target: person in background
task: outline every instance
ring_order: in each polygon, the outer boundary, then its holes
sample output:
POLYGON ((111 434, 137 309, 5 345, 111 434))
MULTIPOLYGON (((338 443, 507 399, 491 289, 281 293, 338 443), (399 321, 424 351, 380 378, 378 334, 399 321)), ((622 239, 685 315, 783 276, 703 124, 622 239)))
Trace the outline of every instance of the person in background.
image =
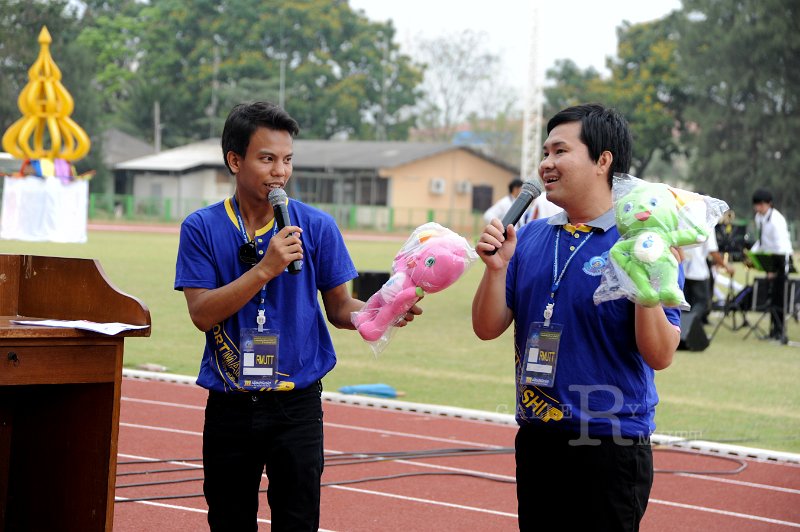
POLYGON ((653 480, 652 450, 649 439, 655 428, 655 406, 658 401, 653 372, 669 367, 680 339, 680 310, 658 306, 648 309, 623 298, 594 305, 593 298, 611 247, 620 237, 616 227, 611 185, 613 173, 628 173, 631 159, 632 141, 628 124, 618 112, 597 104, 570 107, 557 113, 547 124, 548 135, 538 172, 550 200, 565 211, 546 219, 534 220, 517 231, 509 225, 506 237, 497 218, 486 227, 475 247, 486 267, 471 305, 473 330, 481 340, 495 339, 513 323, 517 395, 516 419, 519 425, 515 442, 519 530, 637 530, 646 508, 653 480))
MULTIPOLYGON (((744 250, 753 244, 747 241, 746 227, 736 224, 736 215, 734 209, 729 209, 722 216, 715 229, 715 238, 720 249, 720 253, 728 264, 744 261, 744 250)), ((746 287, 732 277, 716 269, 712 269, 712 308, 724 311, 726 303, 739 293, 746 287)))
POLYGON ((725 259, 719 250, 715 231, 709 231, 708 239, 700 245, 682 247, 683 257, 683 265, 685 280, 683 292, 686 300, 691 307, 691 312, 695 313, 701 319, 704 324, 708 324, 708 315, 712 309, 713 275, 712 268, 724 269, 732 280, 734 269, 725 259))
POLYGON ((523 181, 519 179, 513 179, 508 186, 508 195, 504 196, 488 209, 484 212, 483 217, 486 223, 490 223, 493 218, 501 220, 509 210, 517 196, 520 194, 523 185, 523 181))
POLYGON ((756 229, 756 240, 751 248, 752 252, 768 253, 778 256, 778 263, 772 272, 767 272, 771 315, 769 338, 787 343, 784 327, 784 301, 785 283, 787 276, 787 269, 792 269, 791 256, 793 252, 786 219, 773 205, 773 197, 771 191, 764 189, 758 189, 753 193, 752 201, 755 214, 754 218, 756 229))
MULTIPOLYGON (((358 275, 333 217, 293 199, 287 203, 291 224, 279 230, 269 192, 286 187, 293 170, 293 139, 300 129, 296 121, 281 108, 266 101, 235 105, 225 121, 221 143, 224 162, 236 180, 234 196, 189 214, 181 226, 174 287, 184 293, 192 323, 205 334, 205 345, 197 383, 208 390, 203 436, 204 493, 208 507, 208 522, 212 531, 256 531, 259 488, 264 471, 269 479, 267 492, 272 530, 318 530, 320 515, 320 481, 324 463, 321 380, 334 366, 336 357, 325 319, 337 328, 354 329, 350 314, 361 309, 364 303, 350 296, 346 283, 358 275), (274 355, 253 355, 254 345, 274 346, 274 355), (303 261, 299 274, 289 274, 286 266, 295 261, 303 261), (264 385, 259 375, 275 375, 271 385, 264 385), (262 364, 245 374, 241 368, 252 365, 255 358, 262 364), (324 317, 317 298, 319 292, 325 312, 324 317)), ((398 326, 403 326, 422 311, 415 304, 398 326)))
POLYGON ((528 220, 547 218, 562 211, 562 209, 547 199, 546 194, 540 194, 533 202, 530 208, 526 213, 528 216, 528 220))

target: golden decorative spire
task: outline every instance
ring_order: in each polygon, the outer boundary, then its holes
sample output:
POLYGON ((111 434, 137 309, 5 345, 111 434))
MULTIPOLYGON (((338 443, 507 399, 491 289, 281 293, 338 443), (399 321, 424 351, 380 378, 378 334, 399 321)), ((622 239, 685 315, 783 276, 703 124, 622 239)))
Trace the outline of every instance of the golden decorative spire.
POLYGON ((28 71, 29 81, 18 96, 18 106, 23 116, 8 128, 2 139, 3 149, 15 157, 21 159, 64 159, 68 161, 76 161, 89 153, 90 141, 84 130, 69 117, 74 109, 74 100, 61 82, 61 72, 50 54, 49 46, 53 39, 44 25, 38 39, 40 51, 37 59, 28 71))

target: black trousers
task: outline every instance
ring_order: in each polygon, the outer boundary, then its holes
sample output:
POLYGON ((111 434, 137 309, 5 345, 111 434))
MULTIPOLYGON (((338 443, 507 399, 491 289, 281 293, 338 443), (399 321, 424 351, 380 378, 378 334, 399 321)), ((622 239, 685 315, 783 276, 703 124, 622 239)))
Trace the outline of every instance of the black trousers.
POLYGON ((685 298, 691 307, 692 312, 701 317, 705 317, 711 308, 711 294, 710 285, 708 280, 695 280, 685 279, 683 291, 685 298))
POLYGON ((632 441, 628 446, 619 445, 611 438, 595 438, 601 440, 600 445, 570 445, 570 440, 577 440, 578 436, 532 430, 530 426, 522 426, 516 436, 517 487, 519 526, 520 531, 551 531, 574 530, 611 531, 636 531, 645 512, 653 480, 652 450, 649 442, 632 441))
POLYGON ((785 283, 787 278, 784 265, 772 277, 768 279, 768 289, 770 304, 770 338, 775 339, 784 339, 784 323, 785 319, 784 306, 785 283))
POLYGON ((271 531, 315 531, 319 529, 320 485, 324 462, 321 384, 306 389, 287 392, 231 393, 209 392, 203 436, 204 492, 209 509, 208 522, 212 531, 257 531, 258 490, 264 470, 268 477, 267 495, 270 508, 271 531))

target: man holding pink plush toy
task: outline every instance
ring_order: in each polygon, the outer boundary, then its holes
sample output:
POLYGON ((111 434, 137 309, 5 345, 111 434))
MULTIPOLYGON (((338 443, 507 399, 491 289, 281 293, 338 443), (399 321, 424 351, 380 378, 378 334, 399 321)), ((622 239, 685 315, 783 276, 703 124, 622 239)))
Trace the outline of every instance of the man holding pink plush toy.
MULTIPOLYGON (((337 328, 354 329, 350 315, 365 303, 352 297, 346 283, 358 275, 333 217, 295 199, 290 201, 283 190, 292 176, 294 137, 300 131, 297 122, 283 109, 266 101, 235 105, 226 120, 221 141, 224 161, 235 180, 235 195, 191 214, 182 222, 174 288, 183 292, 193 324, 205 334, 205 346, 197 383, 208 390, 203 435, 204 495, 208 504, 208 522, 211 530, 256 530, 260 483, 264 471, 269 476, 268 497, 272 530, 315 530, 319 528, 320 482, 323 466, 322 379, 334 366, 336 358, 325 320, 337 328)), ((403 326, 423 311, 414 304, 393 325, 403 326)))

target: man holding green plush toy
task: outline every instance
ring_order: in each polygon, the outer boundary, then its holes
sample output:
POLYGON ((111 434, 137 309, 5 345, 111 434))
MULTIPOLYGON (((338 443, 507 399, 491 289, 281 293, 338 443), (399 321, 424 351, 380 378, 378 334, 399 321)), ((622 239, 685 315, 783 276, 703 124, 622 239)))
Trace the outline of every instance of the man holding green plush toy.
MULTIPOLYGON (((654 417, 657 400, 653 371, 669 367, 680 339, 680 310, 672 306, 676 295, 669 292, 669 304, 649 294, 645 305, 622 297, 597 304, 592 300, 610 260, 610 250, 619 240, 612 191, 613 175, 629 172, 632 143, 627 121, 615 111, 593 103, 563 109, 549 121, 539 174, 549 200, 565 211, 548 219, 535 220, 518 230, 508 225, 506 237, 500 221, 495 219, 486 227, 475 248, 486 267, 473 301, 472 318, 475 335, 484 340, 496 338, 514 323, 517 399, 516 418, 520 427, 516 437, 517 490, 520 530, 637 530, 647 504, 653 478, 652 454, 649 439, 655 428, 654 417)), ((681 290, 682 273, 670 250, 681 243, 666 238, 658 255, 659 267, 681 290)))

